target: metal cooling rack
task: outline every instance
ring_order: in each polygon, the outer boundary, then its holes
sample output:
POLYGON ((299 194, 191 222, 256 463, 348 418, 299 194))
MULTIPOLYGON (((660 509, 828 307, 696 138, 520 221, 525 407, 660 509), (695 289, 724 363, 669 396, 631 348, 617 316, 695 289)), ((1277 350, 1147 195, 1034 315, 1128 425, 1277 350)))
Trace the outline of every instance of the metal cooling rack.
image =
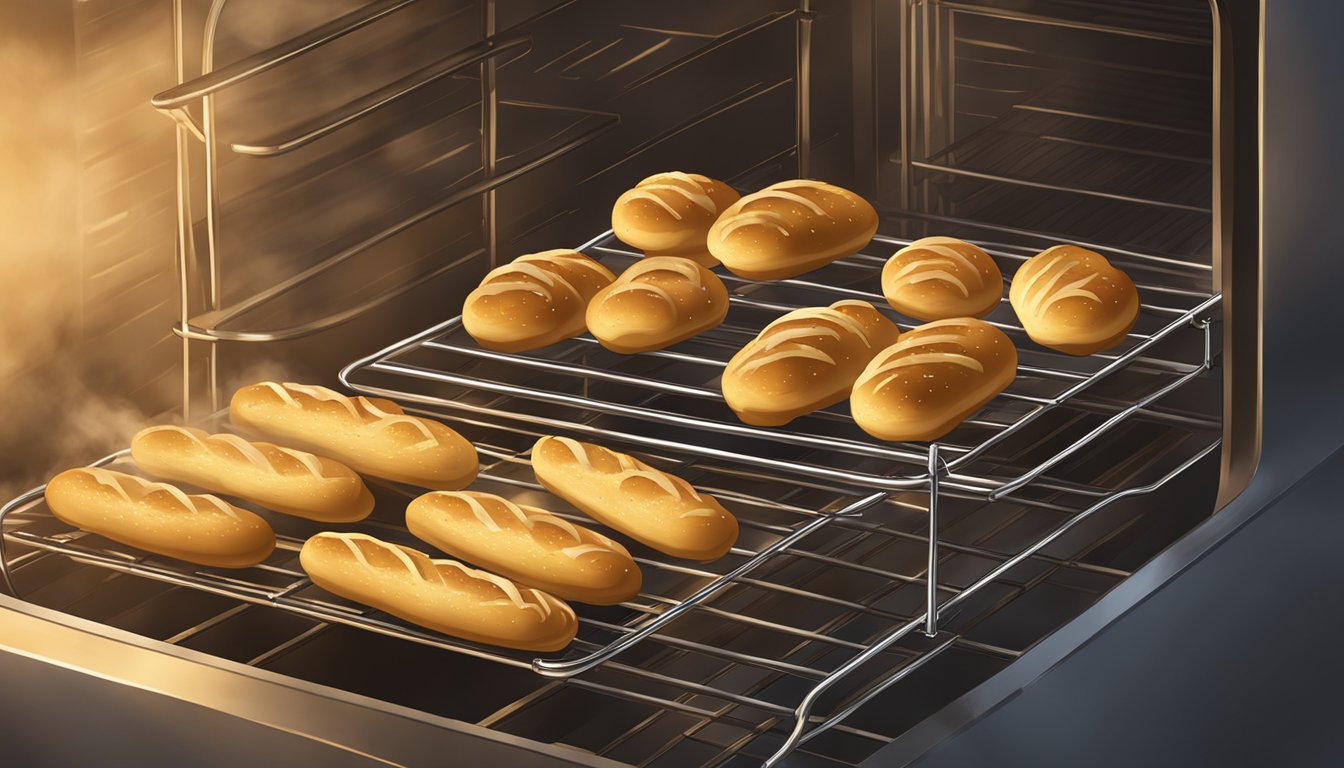
MULTIPOLYGON (((267 562, 248 569, 210 569, 149 555, 61 524, 45 509, 39 487, 0 507, 0 573, 9 592, 17 594, 11 572, 38 556, 58 555, 101 568, 282 610, 320 623, 319 627, 343 625, 533 671, 566 685, 764 733, 791 722, 794 726, 767 764, 772 765, 797 746, 831 729, 870 742, 887 737, 843 725, 840 720, 952 647, 1009 660, 1018 654, 937 626, 939 618, 955 614, 989 586, 1029 559, 1046 569, 1091 570, 1085 563, 1048 557, 1040 552, 1106 507, 1126 497, 1155 491, 1218 448, 1217 440, 1186 446, 1174 468, 1119 491, 1065 484, 1047 494, 1011 495, 1002 502, 1048 518, 1037 540, 1012 555, 943 540, 938 534, 938 506, 983 496, 961 490, 955 481, 934 485, 925 505, 922 493, 855 495, 840 488, 812 485, 803 498, 784 481, 682 454, 644 455, 653 464, 677 472, 716 496, 741 520, 743 535, 729 555, 713 564, 678 563, 636 546, 631 548, 645 574, 645 592, 616 608, 578 607, 580 636, 567 651, 542 658, 454 640, 334 597, 313 586, 297 563, 297 549, 320 525, 264 512, 279 532, 277 550, 267 562), (721 665, 735 674, 707 679, 648 661, 652 648, 721 665), (678 629, 695 615, 751 635, 750 643, 715 642, 678 629), (905 613, 885 606, 884 600, 911 590, 928 595, 933 610, 905 613), (751 607, 761 601, 820 608, 830 618, 818 624, 800 618, 805 610, 758 612, 751 607), (937 567, 950 556, 973 559, 976 571, 940 582, 937 567), (923 533, 888 522, 892 513, 928 517, 923 533), (842 590, 811 585, 819 574, 853 580, 842 590), (899 569, 870 553, 902 550, 899 569), (6 540, 29 550, 11 560, 4 548, 6 540), (748 492, 760 486, 778 491, 769 498, 748 492), (761 652, 782 642, 790 652, 761 652), (824 697, 836 702, 817 715, 824 697)), ((532 477, 526 452, 538 433, 454 420, 453 426, 470 435, 481 451, 484 469, 474 488, 508 495, 591 526, 595 524, 543 490, 532 477)), ((351 528, 425 548, 382 515, 351 528)), ((376 487, 381 511, 388 496, 406 502, 420 491, 389 484, 376 487)), ((93 464, 133 472, 126 450, 93 464)), ((1107 579, 1128 575, 1099 568, 1107 579)))
MULTIPOLYGON (((883 442, 866 435, 852 422, 845 403, 801 417, 782 429, 742 424, 723 401, 718 380, 727 361, 773 318, 800 307, 828 305, 841 299, 863 299, 891 315, 904 330, 916 324, 891 313, 878 289, 880 271, 890 253, 910 241, 878 236, 865 251, 799 278, 759 284, 718 270, 730 292, 730 310, 723 325, 667 349, 626 356, 607 351, 587 335, 521 354, 500 353, 480 347, 463 329, 460 315, 356 362, 340 372, 341 381, 353 390, 443 411, 458 411, 602 437, 610 436, 655 450, 678 450, 794 476, 803 476, 870 490, 928 488, 935 460, 948 479, 996 498, 1028 483, 1104 435, 1126 419, 1193 381, 1211 366, 1214 352, 1209 324, 1218 311, 1222 295, 1174 287, 1171 272, 1186 273, 1194 285, 1209 277, 1198 267, 1140 254, 1110 254, 1136 278, 1142 302, 1138 324, 1121 344, 1103 354, 1074 358, 1032 344, 1005 300, 986 320, 1007 333, 1019 348, 1018 378, 986 407, 936 444, 883 442), (1051 411, 1123 371, 1146 379, 1142 392, 1104 424, 1014 477, 991 476, 972 471, 977 462, 1051 411), (579 423, 591 412, 612 417, 593 424, 579 423), (1171 360, 1157 355, 1181 348, 1171 360), (1142 278, 1162 273, 1161 282, 1142 278)), ((609 230, 578 249, 618 272, 642 256, 623 247, 609 230)), ((1030 254, 1006 245, 979 242, 999 263, 1007 279, 1030 254)))

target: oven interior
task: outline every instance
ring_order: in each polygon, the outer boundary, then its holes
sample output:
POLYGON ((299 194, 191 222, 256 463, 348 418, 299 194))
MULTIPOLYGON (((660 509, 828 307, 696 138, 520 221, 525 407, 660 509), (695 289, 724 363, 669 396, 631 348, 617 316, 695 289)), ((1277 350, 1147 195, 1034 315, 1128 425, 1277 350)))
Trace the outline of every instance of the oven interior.
MULTIPOLYGON (((455 426, 482 451, 481 490, 573 514, 532 480, 525 453, 539 434, 564 432, 632 451, 716 494, 744 523, 739 545, 719 563, 691 564, 632 547, 645 572, 645 592, 624 606, 579 609, 585 624, 573 649, 534 670, 531 656, 457 644, 337 600, 304 582, 294 549, 315 527, 271 515, 283 547, 262 567, 236 572, 189 568, 63 527, 31 495, 5 507, 3 560, 12 591, 26 601, 239 663, 633 765, 853 765, 1019 657, 1213 512, 1218 490, 1223 391, 1215 126, 1215 18, 1208 0, 910 0, 629 3, 595 0, 305 0, 277 6, 267 0, 89 0, 58 9, 19 5, 18 17, 60 62, 28 86, 58 99, 59 128, 37 156, 65 167, 64 208, 28 228, 70 224, 53 272, 31 278, 77 286, 66 364, 37 360, 2 370, 1 381, 81 378, 118 399, 97 440, 39 446, 7 472, 12 481, 111 452, 142 424, 178 418, 227 430, 217 413, 234 385, 261 378, 319 381, 386 395, 455 426), (785 433, 735 430, 714 397, 716 366, 781 310, 871 295, 880 264, 905 241, 937 233, 982 243, 1009 276, 1023 259, 1058 241, 1094 246, 1136 279, 1145 307, 1135 334, 1109 356, 1071 360, 1027 343, 1006 304, 990 316, 1021 341, 1023 373, 1006 396, 952 435, 941 454, 865 442, 839 409, 804 419, 785 433), (577 245, 618 271, 639 256, 605 232, 612 200, 641 177, 671 168, 706 173, 748 191, 793 176, 826 179, 864 194, 883 214, 878 237, 863 252, 814 274, 776 283, 729 282, 736 299, 725 328, 661 354, 619 357, 581 339, 523 357, 481 354, 450 320, 485 270, 525 252, 577 245)), ((399 518, 414 490, 386 483, 365 530, 413 545, 399 518)), ((93 417, 29 408, 75 433, 93 417)))

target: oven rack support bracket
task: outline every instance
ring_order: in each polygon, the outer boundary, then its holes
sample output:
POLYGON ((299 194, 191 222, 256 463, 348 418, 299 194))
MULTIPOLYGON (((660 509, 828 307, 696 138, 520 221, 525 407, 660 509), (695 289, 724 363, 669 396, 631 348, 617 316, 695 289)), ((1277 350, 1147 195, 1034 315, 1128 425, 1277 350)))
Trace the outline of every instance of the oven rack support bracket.
MULTIPOLYGON (((1154 492, 1221 447, 1221 440, 1216 440, 1161 477, 1146 485, 1127 488, 1104 497, 1072 516, 1046 535, 990 571, 939 606, 933 607, 923 615, 895 628, 873 642, 864 650, 843 664, 809 691, 795 710, 792 731, 776 751, 763 763, 763 768, 774 768, 798 747, 833 727, 850 714, 910 674, 949 647, 958 637, 954 634, 939 631, 929 636, 939 641, 933 648, 874 684, 813 727, 808 726, 815 721, 813 711, 825 693, 837 683, 912 633, 935 625, 939 616, 960 604, 1025 560, 1056 541, 1096 513, 1122 499, 1154 492)), ((930 534, 930 552, 934 551, 936 535, 930 534)))

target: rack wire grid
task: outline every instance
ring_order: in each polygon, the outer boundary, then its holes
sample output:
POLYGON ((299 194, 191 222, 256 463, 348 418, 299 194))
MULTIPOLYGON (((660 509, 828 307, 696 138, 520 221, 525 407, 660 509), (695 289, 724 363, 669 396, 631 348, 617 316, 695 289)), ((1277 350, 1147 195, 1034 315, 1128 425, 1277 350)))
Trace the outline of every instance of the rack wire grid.
MULTIPOLYGON (((541 657, 454 640, 332 596, 313 585, 297 564, 297 552, 316 524, 266 513, 278 533, 278 549, 266 563, 240 571, 200 568, 146 554, 59 523, 44 507, 39 487, 0 507, 0 577, 17 596, 13 571, 31 559, 55 553, 94 566, 278 609, 329 626, 346 626, 532 671, 559 684, 733 727, 768 766, 826 732, 879 743, 889 737, 842 723, 845 718, 951 648, 1011 660, 1020 652, 967 636, 1005 600, 990 587, 1027 562, 1046 572, 1078 571, 1112 584, 1127 574, 1042 552, 1120 500, 1157 490, 1218 449, 1217 424, 1154 404, 1198 378, 1213 362, 1210 321, 1220 297, 1142 283, 1143 319, 1117 351, 1092 358, 1072 358, 1032 348, 1002 309, 989 320, 1016 337, 1023 359, 1018 382, 944 442, 886 445, 859 436, 840 407, 776 430, 732 424, 714 384, 727 357, 777 313, 842 298, 881 299, 857 285, 873 285, 883 258, 861 254, 826 268, 827 274, 763 285, 735 280, 729 321, 714 332, 660 352, 617 357, 583 337, 528 356, 488 353, 464 338, 457 317, 346 368, 341 379, 354 389, 411 403, 411 411, 444 418, 470 438, 486 460, 475 487, 595 525, 534 482, 527 453, 538 435, 560 431, 633 452, 717 496, 741 520, 743 535, 727 556, 711 564, 680 563, 638 546, 632 548, 646 577, 640 596, 613 608, 581 606, 579 638, 564 652, 541 657), (1093 484, 1051 476, 1061 464, 1107 453, 1097 441, 1148 421, 1164 423, 1182 436, 1159 452, 1162 462, 1117 467, 1093 484), (947 522, 972 516, 967 509, 1040 516, 1023 545, 1009 551, 946 539, 947 522), (1015 442, 1007 439, 1063 404, 1090 415, 1063 428, 1043 423, 1015 442), (1123 370, 1130 378, 1122 399, 1084 399, 1081 394, 1123 370), (1172 346, 1193 354, 1187 363, 1148 355, 1180 335, 1190 337, 1172 346), (353 378, 367 372, 399 376, 402 389, 368 385, 353 378), (715 445, 723 437, 795 451, 729 450, 715 445), (28 550, 11 561, 3 547, 6 540, 28 550), (660 437, 647 437, 647 421, 665 426, 660 437)), ((378 515, 351 528, 416 546, 394 514, 421 490, 381 483, 378 515)), ((619 249, 607 232, 582 249, 616 268, 640 255, 619 249)), ((1006 271, 1026 256, 990 244, 1006 271)), ((134 472, 125 450, 96 463, 134 472)), ((1115 535, 1115 525, 1081 536, 1094 544, 1115 535)), ((905 242, 880 237, 886 247, 905 242)))
MULTIPOLYGON (((742 424, 724 402, 718 380, 729 359, 770 321, 790 310, 848 299, 862 299, 887 312, 878 274, 890 252, 910 241, 878 235, 866 250, 802 277, 766 283, 745 280, 718 270, 730 292, 730 309, 723 325, 667 349, 626 356, 607 351, 589 334, 519 355, 480 348, 463 328, 460 315, 349 365, 339 377, 352 390, 441 410, 452 410, 624 440, 655 450, 682 450, 705 457, 871 490, 928 488, 935 460, 950 480, 998 497, 1037 478, 1133 415, 1191 382, 1212 365, 1213 347, 1210 325, 1222 296, 1163 283, 1136 280, 1142 301, 1138 323, 1121 344, 1106 353, 1077 358, 1041 348, 1030 341, 1005 300, 985 319, 1008 334, 1020 350, 1017 379, 988 405, 936 444, 883 442, 866 435, 852 422, 845 403, 799 417, 783 429, 742 424), (1011 477, 992 477, 970 471, 981 459, 1057 407, 1066 404, 1122 370, 1147 377, 1146 389, 1101 425, 1038 465, 1011 477), (1169 341, 1181 341, 1186 360, 1152 356, 1169 341), (613 415, 599 425, 582 425, 584 413, 613 415), (508 395, 506 410, 491 404, 508 395)), ((643 255, 624 248, 609 230, 578 249, 618 273, 643 255)), ((1165 258, 1111 254, 1120 263, 1133 261, 1140 269, 1188 274, 1201 267, 1165 258)), ((979 242, 999 262, 1006 280, 1028 256, 1015 246, 979 242)), ((894 318, 904 330, 914 326, 909 320, 894 318)))
MULTIPOLYGON (((313 586, 296 562, 298 548, 320 525, 251 507, 270 520, 278 532, 278 549, 264 564, 245 569, 202 568, 138 551, 65 525, 50 515, 38 487, 0 508, 0 573, 9 592, 18 595, 13 573, 41 556, 61 555, 86 564, 286 611, 318 622, 298 643, 329 626, 343 625, 520 668, 529 668, 558 683, 732 728, 758 742, 765 764, 773 765, 798 746, 830 731, 863 741, 883 743, 890 737, 841 723, 850 714, 951 648, 1009 661, 1020 653, 966 636, 1005 596, 987 588, 1026 562, 1036 567, 1014 589, 1023 591, 1050 572, 1067 571, 1111 586, 1128 574, 1041 552, 1120 499, 1155 491, 1216 450, 1217 439, 1185 441, 1168 456, 1165 471, 1142 470, 1116 476, 1124 490, 1079 486, 1014 495, 992 506, 979 494, 943 487, 932 503, 952 506, 953 519, 973 514, 959 504, 1007 510, 1034 520, 1035 541, 1010 556, 992 547, 941 541, 927 495, 918 492, 856 494, 847 489, 813 483, 790 488, 777 478, 683 454, 643 454, 650 463, 676 472, 719 498, 741 520, 743 535, 727 557, 709 565, 674 561, 636 545, 631 548, 645 574, 643 593, 614 607, 579 606, 580 636, 567 651, 541 658, 451 639, 333 596, 313 586), (928 593, 938 598, 934 611, 918 611, 928 593), (940 617, 956 616, 953 630, 934 626, 940 617), (22 545, 23 553, 11 558, 4 542, 22 545), (941 554, 925 562, 926 551, 941 554), (951 574, 938 577, 939 564, 951 574)), ((535 483, 526 454, 537 433, 465 420, 452 424, 474 439, 485 460, 477 488, 549 509, 573 521, 596 525, 535 483)), ((392 484, 376 485, 380 514, 350 528, 422 548, 387 511, 399 509, 420 490, 392 484)), ((93 464, 135 472, 125 450, 93 464)), ((1115 533, 1105 526, 1083 536, 1083 553, 1115 533)))

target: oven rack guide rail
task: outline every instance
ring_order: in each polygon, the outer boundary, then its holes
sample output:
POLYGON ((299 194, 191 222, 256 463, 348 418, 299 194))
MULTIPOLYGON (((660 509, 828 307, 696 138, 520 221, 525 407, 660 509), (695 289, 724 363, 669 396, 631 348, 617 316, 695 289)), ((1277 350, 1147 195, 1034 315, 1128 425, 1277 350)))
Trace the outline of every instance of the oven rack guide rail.
MULTIPOLYGON (((766 765, 775 765, 797 747, 830 730, 882 741, 884 737, 844 725, 844 718, 953 646, 1012 657, 1014 651, 986 647, 938 624, 1024 560, 1048 558, 1041 551, 1120 499, 1153 492, 1220 448, 1213 437, 1164 474, 1117 490, 1058 481, 1046 474, 1101 437, 1207 370, 1212 362, 1210 323, 1220 297, 1140 285, 1144 298, 1160 296, 1177 307, 1145 302, 1140 328, 1111 356, 1096 360, 1039 353, 1024 365, 1023 377, 1059 385, 1050 397, 1009 392, 977 418, 981 441, 889 446, 805 430, 848 418, 836 413, 801 430, 767 430, 766 440, 831 444, 840 456, 880 460, 889 467, 924 466, 900 476, 861 473, 708 448, 713 441, 678 442, 600 429, 606 442, 631 445, 652 463, 683 471, 711 465, 778 479, 798 475, 831 482, 840 497, 819 509, 709 487, 757 538, 714 564, 686 564, 655 556, 637 560, 647 573, 689 577, 691 584, 666 593, 646 592, 620 607, 631 612, 616 622, 581 605, 579 638, 563 653, 541 658, 458 641, 332 597, 313 586, 296 562, 305 535, 281 534, 273 558, 251 569, 209 570, 139 552, 59 524, 43 505, 44 487, 33 488, 0 508, 0 576, 7 591, 18 596, 12 572, 28 559, 55 554, 86 564, 285 611, 328 625, 342 625, 516 667, 572 686, 710 719, 720 714, 682 699, 698 695, 773 717, 787 733, 766 765), (1050 457, 1009 477, 971 475, 962 468, 1046 411, 1075 398, 1092 384, 1124 368, 1140 369, 1156 381, 1143 396, 1105 411, 1109 416, 1050 457), (939 536, 939 504, 950 499, 975 499, 1049 508, 1063 513, 1059 523, 1017 553, 990 555, 992 566, 964 587, 939 580, 939 555, 957 547, 939 536), (801 695, 787 702, 647 670, 616 658, 649 643, 730 661, 768 674, 805 681, 801 695), (771 567, 788 558, 803 558, 832 568, 853 569, 924 592, 919 615, 899 615, 769 580, 771 567), (883 620, 883 629, 862 642, 717 608, 715 600, 745 587, 830 604, 883 620), (826 645, 843 658, 812 666, 720 647, 668 631, 693 612, 826 645), (808 549, 822 530, 857 530, 865 536, 901 536, 927 548, 922 574, 887 572, 808 549), (865 518, 878 507, 913 495, 924 496, 928 523, 922 535, 890 530, 865 518), (1182 332, 1194 334, 1204 358, 1181 363, 1148 356, 1160 342, 1182 332), (1027 488, 1072 500, 1069 504, 1043 501, 1027 488), (29 549, 11 561, 4 550, 7 541, 29 549), (985 414, 1015 412, 1012 422, 987 419, 985 414)), ((349 366, 341 377, 352 389, 402 400, 452 421, 532 438, 553 428, 583 434, 592 420, 564 422, 478 406, 456 408, 454 400, 416 391, 359 385, 352 378, 363 371, 403 375, 402 383, 458 384, 457 374, 416 367, 410 376, 395 359, 413 350, 448 352, 505 364, 504 374, 534 371, 575 377, 601 379, 656 398, 668 394, 637 374, 537 357, 487 353, 451 335, 461 322, 454 319, 349 366)), ((877 303, 881 297, 858 290, 793 279, 759 287, 736 281, 729 325, 744 311, 773 314, 838 298, 866 298, 877 303)), ((486 461, 478 483, 546 492, 515 472, 528 464, 527 449, 477 444, 486 461)), ((728 328, 730 343, 693 345, 719 353, 718 359, 678 348, 626 358, 671 361, 689 369, 716 365, 754 331, 728 328)), ((861 254, 829 269, 852 270, 838 286, 874 277, 883 259, 861 254)), ((546 393, 520 385, 463 377, 482 391, 525 399, 546 393)), ((608 232, 582 248, 607 262, 639 257, 615 246, 608 232)), ((591 418, 636 406, 568 394, 591 418)), ((676 419, 717 434, 724 425, 704 417, 678 413, 676 419)), ((94 463, 134 472, 126 450, 94 463)), ((368 521, 370 533, 407 537, 386 522, 368 521)), ((590 340, 575 340, 570 345, 586 353, 605 354, 590 340)), ((554 499, 547 508, 592 525, 554 499)), ((383 488, 412 498, 419 490, 389 485, 383 488)), ((1001 247, 992 252, 1002 260, 1024 258, 1001 247)), ((1021 328, 990 317, 1009 333, 1022 334, 1021 328)), ((711 400, 702 384, 698 400, 711 400)), ((883 246, 905 242, 882 237, 883 246)))

